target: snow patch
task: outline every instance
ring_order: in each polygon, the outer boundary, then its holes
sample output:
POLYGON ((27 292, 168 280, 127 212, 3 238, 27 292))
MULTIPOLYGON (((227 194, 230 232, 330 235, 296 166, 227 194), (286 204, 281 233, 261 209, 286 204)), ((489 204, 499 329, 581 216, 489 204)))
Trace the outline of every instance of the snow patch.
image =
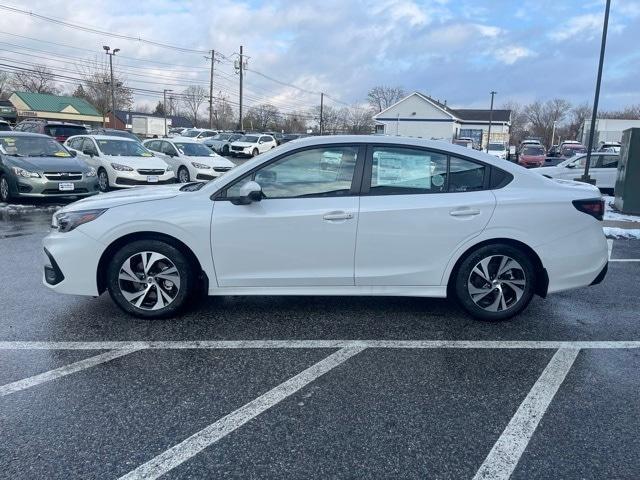
POLYGON ((605 200, 605 211, 604 220, 618 221, 633 222, 640 222, 640 216, 619 213, 619 212, 615 210, 614 203, 615 197, 603 195, 603 199, 605 200))
POLYGON ((603 227, 603 230, 606 237, 611 238, 619 238, 640 239, 640 229, 626 229, 614 227, 603 227))
POLYGON ((60 205, 31 205, 15 204, 11 204, 0 202, 0 212, 10 214, 19 214, 35 212, 41 213, 44 212, 55 212, 63 207, 60 205))

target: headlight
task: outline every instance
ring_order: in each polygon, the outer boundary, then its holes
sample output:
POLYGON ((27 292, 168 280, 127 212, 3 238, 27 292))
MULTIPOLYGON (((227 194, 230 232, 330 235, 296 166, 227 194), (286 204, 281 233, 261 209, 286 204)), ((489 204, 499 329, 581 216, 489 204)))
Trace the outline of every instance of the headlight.
POLYGON ((192 166, 198 169, 210 169, 211 167, 207 165, 195 162, 191 162, 192 166))
POLYGON ((173 167, 171 165, 167 164, 166 171, 167 172, 173 172, 173 167))
POLYGON ((13 166, 15 167, 12 167, 14 174, 26 178, 40 178, 39 174, 35 172, 31 172, 22 168, 13 166))
POLYGON ((97 174, 96 170, 92 167, 90 167, 88 172, 86 173, 86 177, 95 177, 97 174))
POLYGON ((128 166, 116 163, 111 163, 111 166, 114 170, 119 171, 133 171, 133 168, 129 167, 128 166))
POLYGON ((94 209, 92 210, 87 210, 67 212, 57 213, 53 215, 51 227, 62 233, 68 232, 83 224, 94 220, 104 213, 108 209, 94 209))

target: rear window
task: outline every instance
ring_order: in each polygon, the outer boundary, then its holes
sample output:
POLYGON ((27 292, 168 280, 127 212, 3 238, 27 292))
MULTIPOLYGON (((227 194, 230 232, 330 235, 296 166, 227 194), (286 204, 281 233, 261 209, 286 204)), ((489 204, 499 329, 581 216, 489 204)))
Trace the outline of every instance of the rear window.
POLYGON ((11 128, 9 124, 4 123, 0 123, 0 131, 11 131, 11 128))
POLYGON ((523 153, 525 155, 532 155, 537 156, 544 155, 544 149, 541 147, 534 147, 528 146, 530 147, 525 147, 523 153))
POLYGON ((54 137, 62 136, 67 137, 75 135, 86 134, 87 130, 85 127, 77 125, 46 125, 44 128, 44 133, 54 137))

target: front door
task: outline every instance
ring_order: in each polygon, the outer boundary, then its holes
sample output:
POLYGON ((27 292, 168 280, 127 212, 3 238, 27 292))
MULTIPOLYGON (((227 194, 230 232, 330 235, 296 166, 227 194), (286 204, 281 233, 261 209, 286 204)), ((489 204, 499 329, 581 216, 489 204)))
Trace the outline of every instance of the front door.
POLYGON ((464 242, 482 232, 492 215, 496 201, 492 192, 487 190, 489 170, 487 166, 472 161, 422 149, 374 146, 369 164, 365 170, 365 183, 361 199, 355 263, 356 285, 369 286, 439 286, 452 253, 464 242))
POLYGON ((358 193, 362 159, 364 148, 356 146, 328 146, 303 149, 288 153, 251 172, 229 186, 214 203, 211 231, 213 256, 218 284, 222 287, 259 287, 335 286, 354 285, 354 254, 358 216, 358 193), (263 200, 247 205, 237 205, 232 202, 238 197, 241 186, 252 179, 260 184, 263 192, 263 200))

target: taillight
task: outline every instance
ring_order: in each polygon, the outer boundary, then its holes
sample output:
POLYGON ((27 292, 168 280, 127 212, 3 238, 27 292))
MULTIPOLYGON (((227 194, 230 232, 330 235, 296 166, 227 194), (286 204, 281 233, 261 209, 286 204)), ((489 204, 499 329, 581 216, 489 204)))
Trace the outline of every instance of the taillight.
POLYGON ((604 200, 600 198, 593 199, 575 200, 572 202, 576 209, 582 212, 592 216, 598 220, 602 222, 604 216, 605 208, 604 200))
POLYGON ((63 143, 67 138, 68 137, 62 136, 56 136, 55 139, 59 142, 63 143))

